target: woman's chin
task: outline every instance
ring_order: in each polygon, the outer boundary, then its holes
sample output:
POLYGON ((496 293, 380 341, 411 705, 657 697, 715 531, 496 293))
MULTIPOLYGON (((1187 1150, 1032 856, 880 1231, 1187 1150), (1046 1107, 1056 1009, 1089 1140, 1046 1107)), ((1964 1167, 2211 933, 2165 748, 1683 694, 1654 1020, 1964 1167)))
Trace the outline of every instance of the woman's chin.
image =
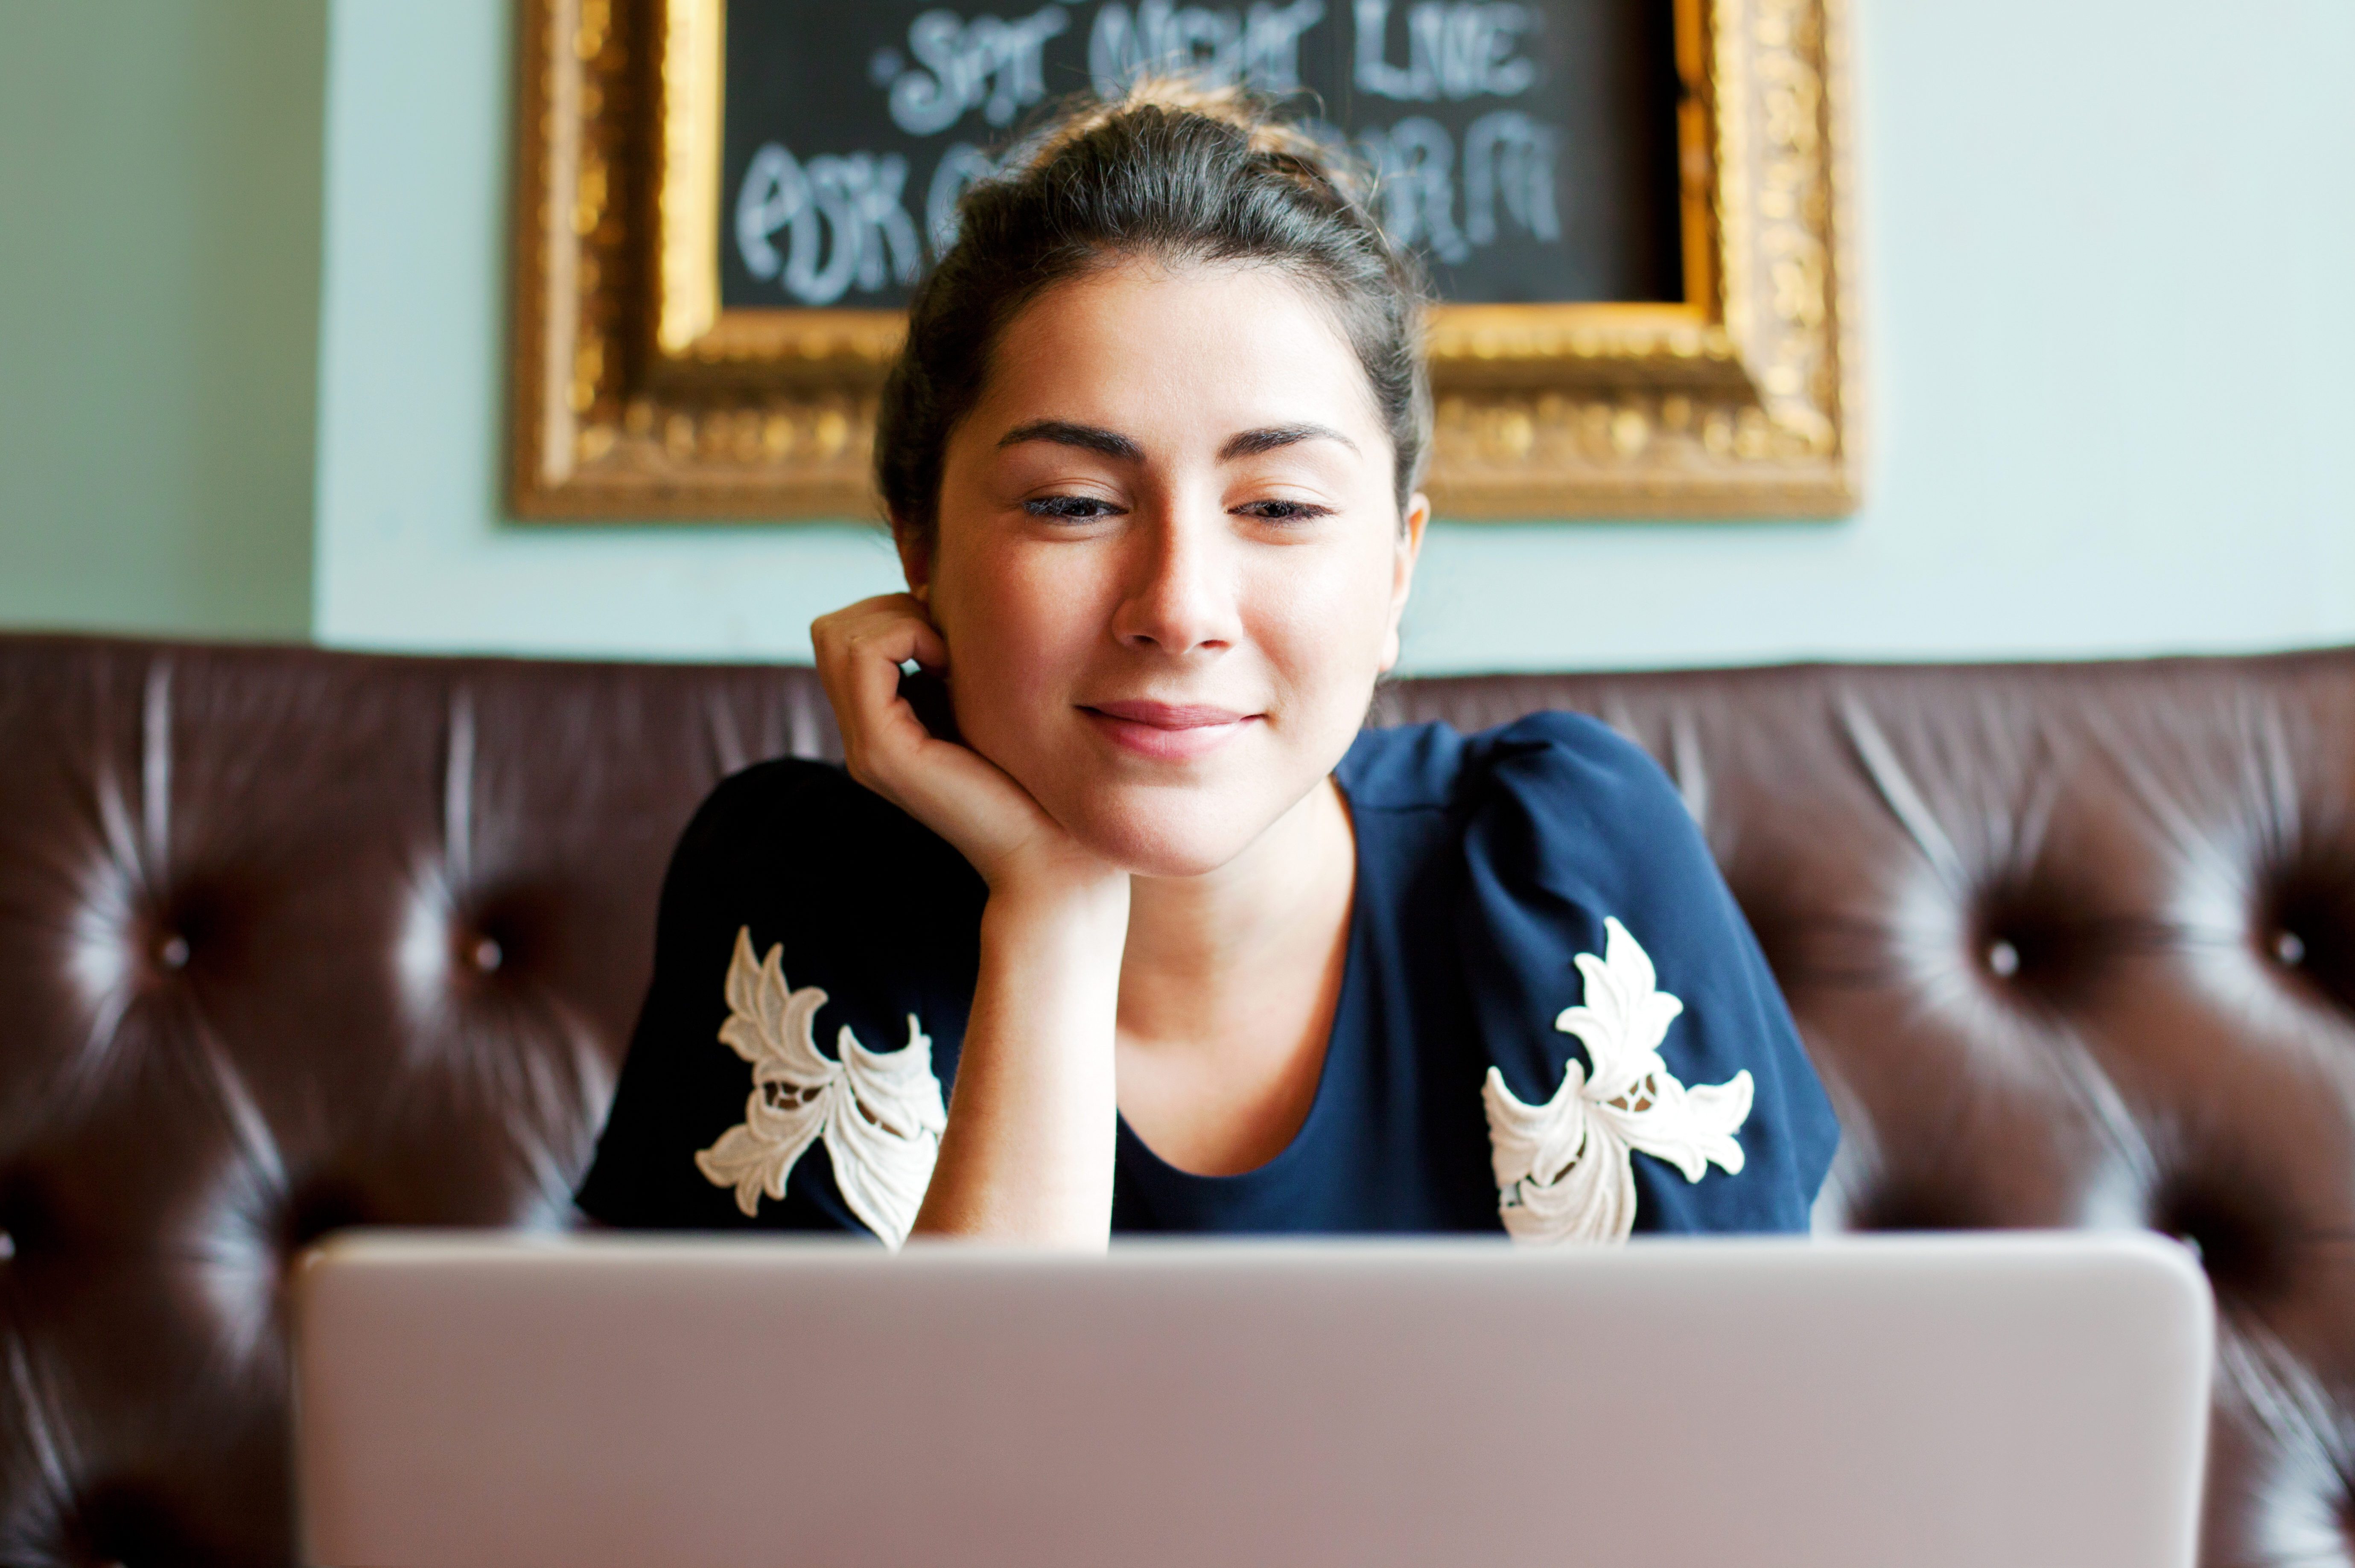
POLYGON ((1281 811, 1272 804, 1237 800, 1229 792, 1159 790, 1138 792, 1115 787, 1083 799, 1056 803, 1049 808, 1071 835, 1092 854, 1135 875, 1160 878, 1192 878, 1219 870, 1249 847, 1281 811))

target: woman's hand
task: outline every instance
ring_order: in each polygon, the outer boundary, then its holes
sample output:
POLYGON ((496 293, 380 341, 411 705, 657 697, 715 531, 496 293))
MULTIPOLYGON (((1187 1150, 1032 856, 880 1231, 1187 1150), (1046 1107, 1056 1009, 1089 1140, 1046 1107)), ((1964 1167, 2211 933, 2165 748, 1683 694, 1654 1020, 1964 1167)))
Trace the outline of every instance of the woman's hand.
POLYGON ((838 720, 850 774, 942 836, 969 860, 991 889, 981 923, 978 971, 943 1135, 914 1232, 1101 1251, 1109 1231, 1116 1120, 1114 1046, 1129 891, 1127 873, 1088 853, 1005 772, 970 748, 932 737, 899 689, 902 662, 945 670, 950 650, 915 596, 898 593, 867 600, 818 620, 811 628, 819 671, 838 720))
POLYGON ((945 672, 950 661, 945 642, 915 595, 901 593, 870 598, 820 618, 811 627, 818 670, 836 714, 850 775, 911 815, 958 849, 996 893, 1018 885, 1026 891, 1102 881, 1117 873, 1087 853, 1004 771, 966 746, 933 737, 900 690, 902 663, 912 660, 930 673, 945 672))

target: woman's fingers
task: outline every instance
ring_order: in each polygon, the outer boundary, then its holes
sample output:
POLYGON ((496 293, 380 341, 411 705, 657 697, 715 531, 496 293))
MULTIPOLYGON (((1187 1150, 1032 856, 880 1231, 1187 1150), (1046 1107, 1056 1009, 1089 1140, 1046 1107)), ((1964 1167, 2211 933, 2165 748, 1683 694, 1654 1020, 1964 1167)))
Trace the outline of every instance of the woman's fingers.
POLYGON ((895 667, 911 659, 929 668, 945 667, 948 655, 945 642, 911 595, 895 594, 868 600, 819 618, 811 627, 821 674, 830 677, 846 670, 853 658, 874 658, 895 667))
POLYGON ((933 738, 900 692, 901 667, 911 660, 931 670, 945 669, 949 656, 945 642, 912 595, 898 594, 865 601, 822 619, 812 627, 821 674, 843 734, 847 763, 854 776, 943 832, 973 807, 1004 804, 988 798, 1016 789, 998 769, 966 748, 933 738))
POLYGON ((814 642, 836 642, 862 652, 879 655, 896 666, 911 659, 928 667, 944 667, 948 657, 946 644, 912 595, 896 594, 865 601, 821 619, 813 625, 814 642))
POLYGON ((911 660, 934 669, 946 667, 946 644, 911 595, 900 594, 868 600, 820 619, 811 628, 820 674, 843 733, 847 758, 856 774, 870 767, 875 747, 905 749, 928 737, 911 708, 898 696, 901 665, 911 660))
POLYGON ((812 630, 819 671, 842 733, 846 763, 853 776, 942 835, 988 877, 1013 859, 1033 859, 1044 844, 1050 857, 1062 847, 1062 833, 1016 781, 978 752, 932 736, 900 691, 901 666, 910 661, 936 671, 949 667, 946 643, 913 596, 898 594, 865 601, 816 621, 812 630))

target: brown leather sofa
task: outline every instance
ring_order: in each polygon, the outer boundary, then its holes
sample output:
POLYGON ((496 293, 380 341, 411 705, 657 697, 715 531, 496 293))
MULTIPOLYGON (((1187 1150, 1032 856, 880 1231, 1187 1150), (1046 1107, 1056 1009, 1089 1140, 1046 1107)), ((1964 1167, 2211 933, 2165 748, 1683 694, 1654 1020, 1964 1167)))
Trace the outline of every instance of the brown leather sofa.
MULTIPOLYGON (((282 1278, 305 1242, 346 1223, 562 1226, 648 969, 654 896, 669 847, 693 805, 724 773, 778 752, 826 754, 835 735, 808 671, 389 658, 293 650, 0 637, 0 1563, 279 1564, 290 1557, 282 1278)), ((2154 1226, 2198 1246, 2223 1307, 2206 1545, 2209 1563, 2346 1563, 2355 1543, 2355 652, 2091 666, 1780 669, 1403 682, 1384 694, 1382 715, 1487 725, 1545 705, 1592 710, 1643 741, 1679 784, 1781 976, 1848 1129, 1824 1221, 1856 1228, 2154 1226)))

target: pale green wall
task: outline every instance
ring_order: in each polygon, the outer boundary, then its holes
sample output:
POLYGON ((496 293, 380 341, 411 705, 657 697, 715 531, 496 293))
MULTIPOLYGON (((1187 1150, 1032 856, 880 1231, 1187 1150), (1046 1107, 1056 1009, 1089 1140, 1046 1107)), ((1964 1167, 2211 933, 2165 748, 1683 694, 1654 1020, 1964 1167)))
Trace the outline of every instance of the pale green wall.
POLYGON ((0 0, 0 624, 240 636, 304 636, 310 629, 325 0, 0 0))
MULTIPOLYGON (((1459 526, 1434 537, 1410 627, 1408 660, 1422 670, 1754 660, 1796 656, 1971 657, 2276 646, 2355 637, 2355 97, 2328 90, 2355 65, 2355 7, 2343 0, 2255 0, 2223 11, 2189 0, 1985 0, 1968 6, 1861 0, 1859 28, 1874 452, 1868 510, 1839 526, 1459 526)), ((309 546, 317 635, 358 645, 730 657, 804 656, 811 615, 892 581, 890 554, 857 528, 546 529, 505 522, 497 504, 512 17, 499 0, 0 0, 0 622, 299 634, 309 546), (328 13, 324 300, 317 242, 321 6, 328 13), (311 389, 314 311, 319 368, 314 450, 311 389)))

